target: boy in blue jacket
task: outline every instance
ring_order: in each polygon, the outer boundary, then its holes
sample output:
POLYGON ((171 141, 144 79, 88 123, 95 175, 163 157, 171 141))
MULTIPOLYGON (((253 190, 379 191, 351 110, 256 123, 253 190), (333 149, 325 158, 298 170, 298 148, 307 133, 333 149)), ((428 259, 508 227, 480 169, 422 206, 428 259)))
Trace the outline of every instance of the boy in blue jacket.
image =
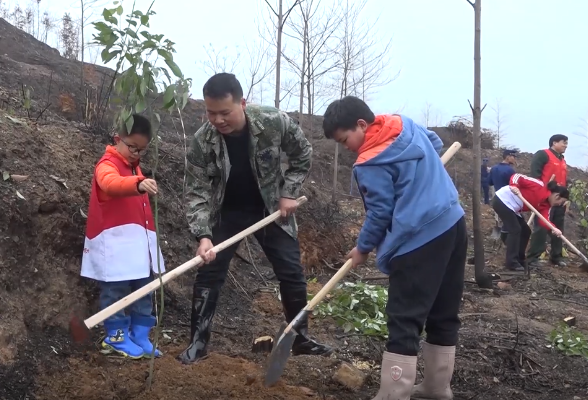
POLYGON ((458 316, 463 288, 468 239, 464 211, 460 205, 457 191, 439 157, 443 142, 436 134, 400 115, 374 115, 366 103, 355 97, 349 96, 329 104, 324 116, 323 127, 325 136, 335 140, 359 155, 353 170, 366 210, 366 217, 355 247, 348 255, 356 266, 365 263, 370 252, 376 250, 377 267, 389 276, 388 302, 386 307, 389 335, 387 350, 383 355, 380 390, 373 400, 453 399, 450 383, 453 372, 460 320, 458 316), (423 355, 425 367, 423 383, 415 386, 417 358, 421 333, 426 322, 426 341, 423 345, 423 355))

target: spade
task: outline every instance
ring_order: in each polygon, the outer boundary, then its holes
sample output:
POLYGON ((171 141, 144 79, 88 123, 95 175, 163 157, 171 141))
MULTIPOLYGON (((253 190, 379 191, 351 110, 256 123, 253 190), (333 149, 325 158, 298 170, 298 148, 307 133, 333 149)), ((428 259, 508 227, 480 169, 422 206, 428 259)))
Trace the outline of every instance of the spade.
POLYGON ((284 322, 277 333, 272 351, 269 357, 267 369, 264 383, 266 387, 273 386, 279 379, 282 374, 290 354, 292 346, 297 335, 297 329, 302 321, 304 321, 314 309, 349 271, 352 266, 352 261, 350 258, 313 298, 297 315, 286 327, 284 322))

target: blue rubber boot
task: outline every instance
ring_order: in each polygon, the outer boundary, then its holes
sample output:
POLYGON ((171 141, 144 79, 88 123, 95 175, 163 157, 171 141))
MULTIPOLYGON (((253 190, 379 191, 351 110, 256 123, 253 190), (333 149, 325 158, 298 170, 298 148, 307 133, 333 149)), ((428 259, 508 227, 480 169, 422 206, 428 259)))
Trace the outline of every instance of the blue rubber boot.
POLYGON ((132 341, 129 336, 129 331, 128 326, 130 321, 129 317, 116 321, 112 323, 105 323, 106 337, 101 344, 103 354, 109 354, 116 353, 125 357, 133 359, 139 359, 143 357, 144 350, 132 341))
MULTIPOLYGON (((130 337, 133 342, 143 350, 143 356, 146 358, 150 358, 154 347, 149 338, 149 334, 152 327, 155 326, 156 320, 155 316, 131 315, 131 328, 130 337)), ((154 355, 156 358, 162 356, 162 352, 157 348, 154 355)))

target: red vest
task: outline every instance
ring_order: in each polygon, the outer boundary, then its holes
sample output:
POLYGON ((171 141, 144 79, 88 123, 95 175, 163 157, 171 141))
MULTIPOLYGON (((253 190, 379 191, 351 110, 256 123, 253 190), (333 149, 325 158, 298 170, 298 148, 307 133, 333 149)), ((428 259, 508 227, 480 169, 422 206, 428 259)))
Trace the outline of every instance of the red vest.
MULTIPOLYGON (((147 194, 111 198, 106 201, 100 201, 98 194, 101 189, 93 176, 91 193, 89 203, 85 242, 82 260, 82 276, 102 281, 119 281, 139 279, 148 277, 152 266, 154 273, 158 271, 157 261, 156 232, 149 199, 147 194)), ((133 168, 116 156, 106 153, 99 161, 96 166, 105 161, 113 163, 117 168, 121 176, 143 176, 138 166, 133 168)), ((163 258, 159 251, 161 273, 165 272, 163 258)))
POLYGON ((567 165, 565 160, 563 157, 561 160, 555 155, 551 149, 547 149, 543 151, 545 151, 548 156, 548 162, 545 164, 541 178, 541 180, 546 184, 551 180, 551 176, 555 174, 555 182, 560 186, 567 186, 567 165))
MULTIPOLYGON (((100 202, 98 197, 99 187, 95 177, 92 178, 92 188, 88 212, 86 235, 89 239, 93 239, 106 229, 131 223, 140 225, 144 228, 153 231, 155 227, 149 199, 147 194, 125 197, 112 198, 105 202, 100 202)), ((123 162, 120 158, 110 154, 105 154, 96 165, 96 169, 99 164, 105 161, 109 161, 115 165, 119 171, 121 176, 125 177, 134 175, 143 176, 139 166, 135 167, 135 172, 133 175, 133 169, 127 163, 123 162)))

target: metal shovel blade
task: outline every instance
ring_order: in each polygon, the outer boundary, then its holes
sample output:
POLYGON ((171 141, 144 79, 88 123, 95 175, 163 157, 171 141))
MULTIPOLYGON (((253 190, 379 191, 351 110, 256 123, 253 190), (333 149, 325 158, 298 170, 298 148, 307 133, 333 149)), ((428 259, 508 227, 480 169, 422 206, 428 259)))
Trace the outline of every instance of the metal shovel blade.
POLYGON ((274 386, 280 378, 285 368, 287 362, 290 356, 292 347, 295 339, 298 334, 294 327, 286 334, 282 336, 284 331, 288 324, 284 322, 281 326, 275 339, 273 348, 268 358, 267 368, 264 383, 266 387, 274 386))
POLYGON ((497 240, 500 238, 501 232, 501 228, 497 226, 494 226, 491 235, 491 239, 493 240, 497 240))
POLYGON ((72 312, 70 315, 70 321, 69 323, 70 333, 75 343, 80 343, 84 342, 89 339, 90 334, 89 330, 82 320, 76 313, 72 312))

